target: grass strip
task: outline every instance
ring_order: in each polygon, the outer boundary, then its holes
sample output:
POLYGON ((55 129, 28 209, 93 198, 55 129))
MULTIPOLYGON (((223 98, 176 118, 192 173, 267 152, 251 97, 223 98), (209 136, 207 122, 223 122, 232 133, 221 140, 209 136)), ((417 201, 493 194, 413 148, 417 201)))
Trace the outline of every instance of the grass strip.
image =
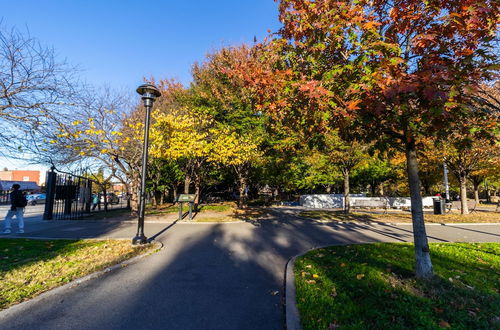
MULTIPOLYGON (((343 211, 317 210, 313 211, 303 211, 299 213, 299 216, 317 220, 336 222, 350 222, 354 221, 361 222, 374 222, 397 223, 411 223, 411 212, 390 212, 387 214, 382 214, 382 211, 355 211, 349 214, 344 214, 343 211)), ((477 211, 473 213, 465 215, 455 213, 451 214, 435 215, 431 213, 427 213, 424 215, 426 223, 500 223, 500 213, 494 212, 477 211)))
POLYGON ((41 240, 19 239, 0 239, 0 310, 33 297, 45 291, 65 284, 75 279, 103 269, 137 255, 152 251, 159 247, 155 244, 136 247, 132 247, 129 241, 105 240, 41 240))
POLYGON ((295 274, 297 294, 297 306, 299 310, 303 329, 438 329, 442 328, 465 329, 500 329, 500 243, 441 243, 431 244, 431 256, 435 272, 434 278, 429 281, 417 280, 413 274, 414 254, 413 244, 381 243, 330 247, 312 251, 297 259, 295 266, 295 274))

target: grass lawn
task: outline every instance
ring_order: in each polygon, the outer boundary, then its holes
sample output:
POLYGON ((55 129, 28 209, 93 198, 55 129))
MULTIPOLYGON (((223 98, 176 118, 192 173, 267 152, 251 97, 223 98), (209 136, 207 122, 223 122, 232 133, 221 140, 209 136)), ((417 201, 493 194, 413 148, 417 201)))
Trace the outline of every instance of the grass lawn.
POLYGON ((137 255, 158 249, 158 245, 154 244, 146 246, 132 247, 130 241, 102 240, 87 240, 83 241, 65 240, 40 240, 18 239, 0 239, 0 310, 35 296, 50 289, 67 283, 74 279, 84 276, 137 255))
MULTIPOLYGON (((345 214, 340 210, 313 210, 300 212, 299 216, 317 220, 337 222, 349 222, 353 221, 366 222, 408 223, 411 223, 411 213, 403 211, 391 211, 387 214, 382 214, 383 211, 379 210, 375 211, 360 211, 356 210, 349 214, 345 214)), ((478 211, 467 215, 463 215, 456 213, 437 215, 427 212, 424 215, 426 223, 500 223, 500 212, 493 212, 478 211)))
POLYGON ((500 243, 441 243, 431 244, 431 256, 436 276, 430 281, 415 280, 413 272, 414 258, 413 244, 381 243, 330 247, 313 251, 297 259, 295 266, 295 273, 297 293, 297 303, 303 329, 437 329, 442 328, 465 329, 500 329, 500 243))
MULTIPOLYGON (((198 207, 198 212, 193 212, 193 222, 223 222, 246 221, 253 221, 267 215, 267 211, 263 208, 257 207, 250 207, 243 209, 238 209, 235 202, 223 202, 225 203, 209 204, 203 204, 198 207)), ((146 209, 146 215, 163 217, 168 217, 172 220, 176 219, 179 211, 179 205, 167 205, 154 208, 146 209)), ((188 220, 188 216, 187 213, 189 209, 187 204, 184 203, 183 208, 184 220, 188 220)))
MULTIPOLYGON (((225 203, 213 204, 202 204, 198 206, 198 212, 203 213, 208 211, 217 212, 225 212, 234 210, 236 208, 236 204, 233 202, 223 202, 225 203)), ((165 204, 158 207, 149 206, 146 210, 145 215, 157 215, 175 213, 179 213, 179 205, 165 204)), ((183 203, 183 212, 189 212, 189 203, 183 203)))

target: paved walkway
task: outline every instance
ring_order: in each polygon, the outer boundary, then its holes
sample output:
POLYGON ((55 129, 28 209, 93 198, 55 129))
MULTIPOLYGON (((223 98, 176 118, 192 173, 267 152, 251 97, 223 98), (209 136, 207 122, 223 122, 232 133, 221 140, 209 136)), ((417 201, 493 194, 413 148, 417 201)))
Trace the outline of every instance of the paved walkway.
MULTIPOLYGON (((298 219, 288 209, 277 209, 270 219, 258 222, 221 224, 155 223, 146 223, 146 236, 154 236, 166 246, 163 250, 126 267, 85 283, 12 312, 0 312, 0 328, 11 329, 182 329, 284 329, 283 291, 285 265, 289 258, 314 247, 324 245, 382 241, 400 242, 412 240, 411 225, 322 224, 298 219)), ((68 221, 49 223, 35 220, 28 225, 26 237, 80 238, 102 238, 107 237, 129 239, 135 235, 135 224, 115 222, 68 221)), ((427 229, 430 241, 483 241, 500 242, 500 225, 429 225, 427 229)))

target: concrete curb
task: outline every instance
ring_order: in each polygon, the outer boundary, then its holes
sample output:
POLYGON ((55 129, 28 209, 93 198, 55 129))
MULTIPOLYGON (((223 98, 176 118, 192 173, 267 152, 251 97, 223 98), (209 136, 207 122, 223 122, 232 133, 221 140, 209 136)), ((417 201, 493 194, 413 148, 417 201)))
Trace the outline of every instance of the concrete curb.
MULTIPOLYGON (((23 309, 27 308, 36 303, 45 299, 59 294, 67 290, 74 288, 81 284, 86 282, 97 278, 102 276, 107 273, 120 269, 137 262, 143 258, 148 256, 152 253, 145 253, 140 255, 136 256, 104 269, 76 279, 62 286, 51 289, 40 294, 28 300, 22 302, 0 311, 0 320, 4 319, 10 316, 11 314, 23 309)), ((160 245, 159 250, 163 249, 164 245, 159 242, 155 243, 160 245)))
POLYGON ((286 327, 287 330, 301 330, 300 322, 300 318, 298 310, 296 304, 296 293, 294 271, 294 265, 295 261, 298 256, 294 256, 286 263, 285 280, 285 305, 286 327))

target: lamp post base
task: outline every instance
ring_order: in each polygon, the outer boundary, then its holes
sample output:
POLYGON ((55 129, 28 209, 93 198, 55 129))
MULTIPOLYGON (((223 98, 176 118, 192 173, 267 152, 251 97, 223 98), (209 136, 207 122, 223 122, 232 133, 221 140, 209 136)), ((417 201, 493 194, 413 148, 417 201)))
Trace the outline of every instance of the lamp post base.
POLYGON ((138 235, 132 239, 132 245, 138 245, 147 244, 149 243, 147 237, 143 235, 142 236, 138 235))

